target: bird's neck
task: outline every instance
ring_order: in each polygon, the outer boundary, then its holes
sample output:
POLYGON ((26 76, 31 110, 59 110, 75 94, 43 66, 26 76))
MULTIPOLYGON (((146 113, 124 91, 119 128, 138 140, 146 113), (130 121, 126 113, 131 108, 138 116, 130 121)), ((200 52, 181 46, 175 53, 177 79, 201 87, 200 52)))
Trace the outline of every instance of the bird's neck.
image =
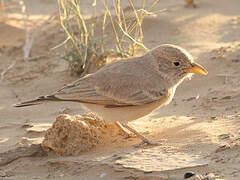
POLYGON ((174 75, 170 75, 164 72, 159 72, 159 74, 164 81, 167 82, 165 86, 167 86, 168 89, 172 89, 175 93, 175 89, 187 78, 189 77, 187 76, 185 76, 180 79, 175 79, 171 77, 174 77, 174 75))

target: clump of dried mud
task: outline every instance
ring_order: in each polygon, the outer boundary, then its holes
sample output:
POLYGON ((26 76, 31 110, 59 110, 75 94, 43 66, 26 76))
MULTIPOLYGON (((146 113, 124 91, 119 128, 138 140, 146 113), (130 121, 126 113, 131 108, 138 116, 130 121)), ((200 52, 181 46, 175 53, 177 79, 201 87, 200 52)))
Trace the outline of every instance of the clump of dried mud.
POLYGON ((98 144, 103 143, 104 137, 107 131, 107 124, 102 120, 95 116, 91 114, 85 115, 78 115, 72 116, 65 114, 60 114, 56 119, 51 128, 48 129, 43 140, 42 145, 43 149, 48 152, 54 152, 60 155, 66 156, 67 155, 77 155, 83 152, 88 151, 94 147, 98 144))

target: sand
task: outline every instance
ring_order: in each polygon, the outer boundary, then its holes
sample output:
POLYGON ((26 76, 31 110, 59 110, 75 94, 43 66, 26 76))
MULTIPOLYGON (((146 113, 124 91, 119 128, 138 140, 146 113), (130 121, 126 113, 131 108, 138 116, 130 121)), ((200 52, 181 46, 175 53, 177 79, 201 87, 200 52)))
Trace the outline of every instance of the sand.
MULTIPOLYGON (((22 60, 22 48, 25 42, 25 35, 23 23, 19 19, 20 10, 8 10, 0 19, 0 74, 13 64, 13 67, 4 74, 4 78, 0 82, 0 179, 47 179, 120 180, 125 179, 150 180, 161 179, 168 180, 183 179, 184 174, 189 171, 204 175, 211 172, 220 179, 235 180, 240 180, 240 131, 239 127, 240 123, 240 27, 239 0, 226 1, 222 0, 196 0, 197 8, 185 8, 185 1, 171 0, 161 0, 157 9, 168 9, 163 13, 146 18, 143 23, 144 42, 147 47, 151 48, 163 43, 171 43, 179 45, 186 49, 194 56, 195 60, 204 66, 210 72, 206 77, 195 75, 191 81, 184 82, 177 90, 173 101, 169 105, 155 111, 147 117, 128 123, 144 135, 153 140, 161 142, 161 146, 136 148, 131 146, 140 142, 135 136, 125 140, 113 126, 104 128, 103 132, 107 129, 107 134, 99 131, 98 138, 93 138, 89 144, 77 134, 70 134, 71 128, 80 128, 79 124, 60 132, 66 132, 76 147, 69 149, 70 143, 61 150, 55 143, 58 139, 62 143, 61 137, 55 138, 57 131, 49 129, 52 125, 56 127, 58 122, 77 124, 79 115, 85 114, 86 110, 78 103, 54 103, 17 109, 11 106, 16 103, 53 92, 60 87, 77 79, 68 72, 67 63, 61 58, 63 47, 48 54, 50 48, 54 47, 65 40, 65 36, 56 18, 39 31, 35 37, 31 53, 32 57, 41 56, 33 61, 22 60), (47 141, 50 134, 54 139, 54 143, 46 143, 49 147, 59 149, 59 153, 46 154, 41 145, 45 135, 47 141), (88 146, 79 146, 80 142, 88 144, 88 146), (59 156, 65 153, 72 156, 59 156), (68 117, 74 118, 71 122, 68 117)), ((57 11, 56 1, 52 0, 33 1, 24 0, 29 7, 29 14, 32 26, 40 25, 39 20, 53 14, 57 11)), ((89 12, 90 1, 82 1, 86 16, 89 12)), ((94 126, 88 124, 86 130, 91 138, 90 129, 94 126)), ((111 46, 111 37, 109 37, 109 46, 111 46)), ((96 12, 101 14, 100 7, 96 12)))

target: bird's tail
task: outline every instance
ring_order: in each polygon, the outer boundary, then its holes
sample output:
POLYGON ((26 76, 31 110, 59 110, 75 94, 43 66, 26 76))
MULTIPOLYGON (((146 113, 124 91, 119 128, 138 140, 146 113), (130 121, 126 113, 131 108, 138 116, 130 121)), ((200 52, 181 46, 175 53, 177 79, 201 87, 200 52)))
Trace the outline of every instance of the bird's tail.
POLYGON ((53 95, 46 95, 48 96, 43 96, 37 97, 37 98, 33 100, 27 101, 17 104, 13 105, 15 107, 22 107, 36 105, 40 104, 47 101, 61 101, 63 100, 56 97, 53 95))

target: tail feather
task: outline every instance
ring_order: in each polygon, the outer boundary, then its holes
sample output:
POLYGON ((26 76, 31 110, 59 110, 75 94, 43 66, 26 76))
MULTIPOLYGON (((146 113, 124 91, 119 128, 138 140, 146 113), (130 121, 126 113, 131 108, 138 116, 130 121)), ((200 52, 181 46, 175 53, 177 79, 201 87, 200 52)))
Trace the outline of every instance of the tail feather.
POLYGON ((49 95, 47 96, 43 96, 37 97, 37 98, 33 100, 27 101, 17 104, 13 105, 15 107, 22 107, 36 105, 43 103, 45 101, 58 101, 62 100, 58 98, 53 95, 49 95))
POLYGON ((59 98, 54 95, 49 95, 45 96, 41 96, 36 98, 36 99, 28 101, 27 101, 17 104, 12 105, 15 107, 22 107, 36 105, 46 102, 51 101, 63 101, 74 102, 90 104, 102 104, 101 102, 95 101, 86 101, 78 99, 65 99, 59 98))

